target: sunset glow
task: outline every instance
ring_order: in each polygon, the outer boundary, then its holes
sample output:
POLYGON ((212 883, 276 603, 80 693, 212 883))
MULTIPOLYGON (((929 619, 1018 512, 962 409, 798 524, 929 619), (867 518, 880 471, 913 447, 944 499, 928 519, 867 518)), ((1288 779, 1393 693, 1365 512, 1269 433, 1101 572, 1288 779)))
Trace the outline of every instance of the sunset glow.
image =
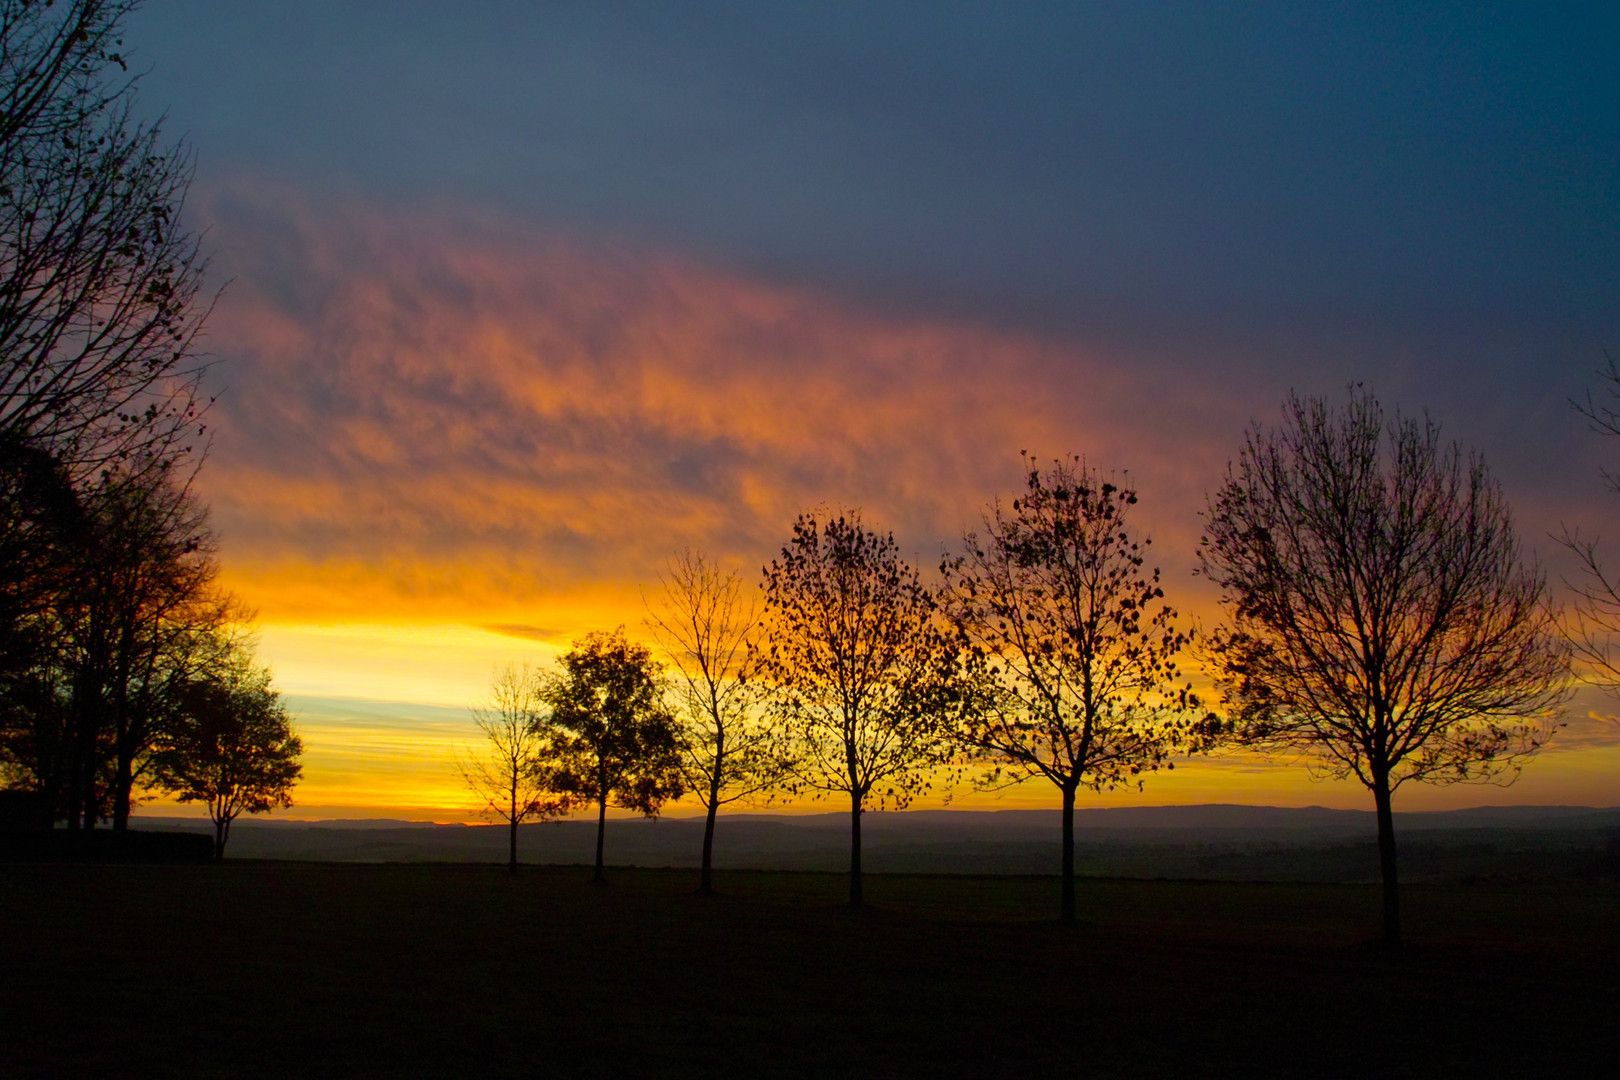
MULTIPOLYGON (((201 152, 187 216, 206 233, 221 294, 202 343, 213 363, 209 455, 197 481, 219 536, 223 582, 256 611, 261 654, 297 715, 309 749, 296 813, 463 817, 469 804, 453 762, 495 666, 517 659, 547 665, 578 635, 623 624, 640 636, 644 601, 672 553, 695 548, 754 577, 807 508, 857 507, 929 573, 992 499, 1015 494, 1023 450, 1044 461, 1073 452, 1139 490, 1132 524, 1150 534, 1169 597, 1189 623, 1215 624, 1219 598, 1193 571, 1204 504, 1252 422, 1272 422, 1284 393, 1331 394, 1364 382, 1401 410, 1432 410, 1446 434, 1483 451, 1506 490, 1522 540, 1558 584, 1572 569, 1550 537, 1566 524, 1619 534, 1620 504, 1599 479, 1618 449, 1583 430, 1568 408, 1616 342, 1612 201, 1581 194, 1553 165, 1608 141, 1600 108, 1576 115, 1562 84, 1519 88, 1557 101, 1533 137, 1482 111, 1462 73, 1411 84, 1402 64, 1326 86, 1314 66, 1240 40, 1241 61, 1147 31, 1101 44, 991 20, 940 53, 861 48, 816 24, 794 36, 818 61, 755 68, 738 41, 657 31, 661 19, 610 28, 526 14, 463 57, 430 46, 471 26, 422 13, 396 45, 432 63, 332 54, 343 33, 300 37, 271 17, 151 3, 134 24, 154 66, 145 86, 201 152), (1127 74, 1185 53, 1193 81, 1138 86, 1127 74), (875 102, 823 83, 824 71, 864 71, 875 102), (1505 150, 1486 168, 1454 146, 1458 131, 1505 150), (1017 40, 1017 74, 991 54, 1017 40)), ((1515 786, 1403 790, 1404 810, 1504 802, 1613 804, 1620 796, 1615 702, 1588 687, 1571 704, 1569 725, 1515 786)), ((1314 783, 1297 765, 1198 760, 1090 804, 1205 801, 1364 806, 1359 787, 1314 783)), ((1428 24, 1375 37, 1427 72, 1428 24)), ((1050 805, 1051 793, 1031 786, 1000 796, 960 792, 953 805, 1050 805)), ((1472 63, 1501 64, 1495 40, 1475 42, 1472 63)))
MULTIPOLYGON (((1247 421, 1244 387, 1162 382, 1152 371, 1064 345, 963 324, 883 318, 811 293, 761 285, 665 257, 595 254, 533 236, 354 209, 326 216, 261 191, 252 216, 280 235, 291 262, 247 267, 212 324, 212 348, 235 357, 230 389, 215 408, 215 450, 200 480, 216 514, 227 583, 258 611, 262 653, 299 716, 309 749, 297 816, 466 817, 471 807, 454 762, 471 738, 466 709, 482 699, 495 666, 516 660, 548 664, 580 633, 623 623, 640 635, 644 590, 654 593, 666 558, 683 547, 701 548, 752 572, 771 557, 800 508, 853 504, 898 533, 910 559, 929 569, 989 500, 1017 484, 1020 448, 1053 455, 1073 449, 1126 474, 1143 493, 1135 521, 1151 532, 1169 591, 1186 616, 1207 624, 1219 615, 1210 587, 1191 574, 1203 494, 1216 483, 1247 421), (296 296, 278 287, 300 273, 296 296)), ((1214 802, 1362 806, 1357 784, 1313 782, 1302 768, 1227 759, 1189 762, 1135 790, 1090 796, 1087 805, 1214 802)), ((1576 718, 1582 737, 1534 762, 1518 785, 1402 792, 1407 809, 1516 802, 1609 802, 1617 757, 1604 720, 1576 718)), ((1034 784, 995 795, 960 789, 949 805, 995 807, 1050 806, 1051 793, 1034 784)), ((1594 692, 1581 699, 1600 717, 1608 702, 1594 692)))

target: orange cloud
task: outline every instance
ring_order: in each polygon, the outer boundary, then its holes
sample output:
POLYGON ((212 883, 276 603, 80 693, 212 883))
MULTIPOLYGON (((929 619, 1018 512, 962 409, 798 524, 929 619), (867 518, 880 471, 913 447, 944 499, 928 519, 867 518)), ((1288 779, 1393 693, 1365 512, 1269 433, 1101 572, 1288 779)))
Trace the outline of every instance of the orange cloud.
POLYGON ((1018 452, 1083 453, 1106 467, 1126 467, 1145 494, 1141 523, 1157 532, 1167 565, 1189 566, 1198 506, 1247 418, 1229 390, 1155 375, 1078 347, 973 326, 893 318, 663 256, 592 250, 529 230, 445 215, 315 206, 249 188, 212 201, 236 276, 210 327, 230 390, 217 408, 215 451, 204 477, 235 580, 268 617, 341 620, 391 617, 553 625, 541 606, 652 581, 669 552, 690 545, 757 565, 780 544, 795 513, 819 503, 859 506, 929 563, 992 495, 1018 484, 1018 452))

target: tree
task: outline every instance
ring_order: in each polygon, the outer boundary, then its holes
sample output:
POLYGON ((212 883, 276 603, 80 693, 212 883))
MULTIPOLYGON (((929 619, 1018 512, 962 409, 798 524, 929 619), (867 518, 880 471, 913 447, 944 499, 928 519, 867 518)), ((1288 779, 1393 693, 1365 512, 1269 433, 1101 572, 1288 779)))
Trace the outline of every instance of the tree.
MULTIPOLYGON (((72 687, 75 721, 86 741, 105 733, 110 737, 112 764, 109 798, 113 828, 126 829, 143 760, 162 733, 162 726, 176 706, 175 695, 206 664, 223 662, 218 651, 232 648, 224 627, 246 621, 235 599, 214 588, 218 570, 206 507, 164 470, 132 474, 110 470, 88 493, 77 567, 58 604, 64 659, 72 687)), ((73 804, 89 808, 93 801, 88 791, 73 804)))
POLYGON ((1550 735, 1553 711, 1565 697, 1570 655, 1558 632, 1542 571, 1522 558, 1508 507, 1479 454, 1441 443, 1436 423, 1397 415, 1390 421, 1370 393, 1354 387, 1345 406, 1331 411, 1324 401, 1288 396, 1282 426, 1268 431, 1256 426, 1208 507, 1199 569, 1222 589, 1227 624, 1214 638, 1212 652, 1233 732, 1246 744, 1274 752, 1305 753, 1327 776, 1356 778, 1372 792, 1377 814, 1386 942, 1397 943, 1401 931, 1391 796, 1406 781, 1512 780, 1521 761, 1550 735))
POLYGON ((77 491, 57 457, 13 435, 0 434, 0 680, 15 670, 29 668, 39 657, 40 620, 51 611, 70 577, 70 564, 86 531, 86 516, 77 491))
POLYGON ((8 146, 25 133, 64 135, 79 124, 73 112, 61 109, 63 94, 87 72, 107 62, 123 65, 115 50, 120 44, 116 37, 118 23, 136 4, 132 2, 92 2, 64 3, 53 12, 50 0, 8 0, 0 6, 0 146, 8 146))
MULTIPOLYGON (((1620 656, 1616 649, 1620 639, 1620 580, 1604 569, 1596 540, 1582 537, 1578 531, 1566 526, 1557 540, 1578 559, 1582 579, 1573 587, 1575 596, 1565 633, 1577 657, 1584 663, 1590 680, 1613 695, 1620 696, 1620 656)), ((1620 368, 1610 356, 1604 370, 1597 373, 1603 384, 1601 397, 1589 391, 1583 398, 1570 403, 1595 432, 1620 438, 1620 368)), ((1605 469, 1601 475, 1609 489, 1620 494, 1620 475, 1605 469)))
POLYGON ((0 782, 37 793, 48 800, 53 814, 60 809, 69 769, 69 705, 58 665, 60 635, 55 610, 70 581, 87 522, 77 493, 55 456, 20 440, 0 434, 0 782))
POLYGON ((562 660, 563 671, 543 688, 542 697, 552 710, 557 765, 553 774, 553 789, 566 796, 594 802, 598 809, 594 880, 602 883, 606 808, 610 805, 655 817, 663 803, 683 794, 679 755, 679 733, 674 719, 664 705, 659 666, 647 647, 628 641, 623 626, 611 633, 593 632, 576 641, 562 660))
POLYGON ((186 439, 200 435, 198 383, 202 369, 193 352, 207 309, 196 302, 205 266, 197 240, 178 223, 191 176, 190 155, 183 147, 164 143, 160 124, 136 121, 135 85, 120 54, 122 21, 138 5, 132 0, 69 0, 56 4, 27 0, 0 0, 0 392, 0 432, 51 452, 80 480, 113 463, 159 468, 184 451, 186 439))
POLYGON ((1143 569, 1149 540, 1135 537, 1125 522, 1136 492, 1105 479, 1078 459, 1059 461, 1045 474, 1026 457, 1026 493, 1006 508, 997 500, 984 515, 983 534, 968 532, 961 554, 942 563, 948 617, 959 639, 970 697, 961 714, 961 739, 992 766, 988 783, 1043 777, 1058 787, 1062 800, 1062 875, 1060 916, 1067 923, 1075 919, 1074 810, 1078 789, 1103 790, 1140 782, 1140 774, 1160 768, 1187 741, 1189 712, 1199 705, 1188 685, 1178 683, 1177 655, 1189 640, 1175 625, 1176 612, 1165 603, 1158 569, 1143 569))
POLYGON ((937 602, 913 568, 900 559, 893 536, 867 529, 854 512, 818 520, 814 514, 801 514, 782 553, 765 568, 765 651, 762 671, 793 746, 787 769, 794 781, 816 792, 848 795, 851 809, 850 904, 862 904, 861 819, 865 809, 904 808, 915 794, 930 787, 932 774, 952 757, 947 716, 953 686, 949 642, 937 616, 937 602))
POLYGON ((688 551, 673 559, 663 583, 662 604, 649 609, 647 624, 674 667, 681 733, 681 769, 685 787, 696 794, 706 809, 699 892, 712 892, 712 853, 718 807, 766 793, 784 776, 777 729, 757 707, 758 657, 751 638, 758 625, 757 608, 743 597, 740 577, 735 571, 723 572, 701 554, 688 551))
POLYGON ((527 666, 509 665, 497 671, 492 680, 489 705, 471 710, 475 725, 485 738, 481 751, 461 761, 460 768, 465 781, 483 805, 481 811, 507 822, 509 830, 508 873, 518 873, 518 825, 525 820, 551 818, 567 810, 567 799, 553 791, 552 763, 553 731, 542 699, 541 677, 527 666))
POLYGON ((223 626, 242 617, 234 600, 213 587, 217 571, 205 509, 166 471, 110 468, 94 483, 72 488, 48 454, 30 449, 20 455, 25 467, 0 498, 8 513, 0 526, 0 547, 18 557, 6 567, 12 588, 0 589, 0 749, 26 785, 47 795, 70 828, 89 828, 108 815, 116 829, 126 828, 143 764, 173 706, 172 695, 209 656, 223 626))
MULTIPOLYGON (((160 123, 137 120, 136 83, 122 58, 122 25, 139 0, 0 0, 0 693, 7 772, 50 787, 57 812, 76 828, 110 815, 117 829, 126 826, 141 761, 152 743, 160 703, 154 692, 176 675, 177 620, 145 582, 116 598, 109 589, 134 582, 125 572, 179 567, 128 531, 142 513, 186 485, 173 479, 201 429, 197 337, 208 311, 197 299, 205 267, 197 239, 178 224, 191 176, 190 152, 163 139, 160 123)), ((170 591, 198 614, 197 590, 170 591)), ((190 559, 193 571, 211 561, 190 559)))
POLYGON ((279 693, 272 688, 270 670, 256 666, 244 648, 223 650, 228 658, 218 669, 191 679, 180 694, 180 709, 162 749, 154 755, 154 784, 175 795, 179 802, 204 802, 215 826, 215 858, 222 859, 231 824, 241 813, 261 813, 292 805, 292 789, 303 772, 299 760, 303 749, 301 740, 294 732, 279 693))

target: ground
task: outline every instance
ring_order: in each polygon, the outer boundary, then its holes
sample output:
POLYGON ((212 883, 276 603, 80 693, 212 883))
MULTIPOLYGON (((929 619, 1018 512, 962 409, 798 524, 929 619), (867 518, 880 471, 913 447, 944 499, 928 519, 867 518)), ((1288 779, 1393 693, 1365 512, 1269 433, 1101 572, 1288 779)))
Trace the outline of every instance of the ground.
POLYGON ((1090 880, 1081 883, 1082 926, 1052 922, 1057 883, 1049 878, 871 875, 868 910, 847 910, 838 875, 759 872, 722 874, 717 897, 694 896, 692 871, 618 870, 600 887, 580 867, 526 868, 518 877, 476 866, 300 864, 242 861, 215 866, 12 865, 0 867, 0 935, 6 971, 0 1004, 0 1077, 784 1076, 1302 1076, 1607 1076, 1620 1049, 1620 887, 1586 883, 1423 885, 1405 891, 1410 947, 1391 954, 1368 943, 1378 924, 1378 890, 1365 886, 1090 880))

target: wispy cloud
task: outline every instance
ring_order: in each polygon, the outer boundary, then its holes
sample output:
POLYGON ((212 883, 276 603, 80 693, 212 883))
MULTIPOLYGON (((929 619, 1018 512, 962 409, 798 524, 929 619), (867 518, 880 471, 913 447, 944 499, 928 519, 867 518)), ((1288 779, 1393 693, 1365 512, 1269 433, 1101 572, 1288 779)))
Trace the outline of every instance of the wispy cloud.
POLYGON ((999 332, 979 325, 906 320, 647 252, 600 250, 476 215, 315 203, 242 184, 209 202, 235 278, 210 330, 228 389, 217 410, 218 441, 205 476, 233 578, 269 616, 322 619, 449 618, 486 626, 531 626, 543 603, 613 607, 655 576, 669 552, 690 544, 754 565, 780 544, 795 513, 817 504, 852 505, 889 527, 925 562, 972 520, 987 498, 1018 483, 1018 452, 1082 453, 1104 467, 1127 468, 1148 494, 1142 514, 1172 565, 1188 563, 1200 499, 1247 418, 1232 387, 1190 375, 1166 382, 1150 370, 1073 345, 999 332))

